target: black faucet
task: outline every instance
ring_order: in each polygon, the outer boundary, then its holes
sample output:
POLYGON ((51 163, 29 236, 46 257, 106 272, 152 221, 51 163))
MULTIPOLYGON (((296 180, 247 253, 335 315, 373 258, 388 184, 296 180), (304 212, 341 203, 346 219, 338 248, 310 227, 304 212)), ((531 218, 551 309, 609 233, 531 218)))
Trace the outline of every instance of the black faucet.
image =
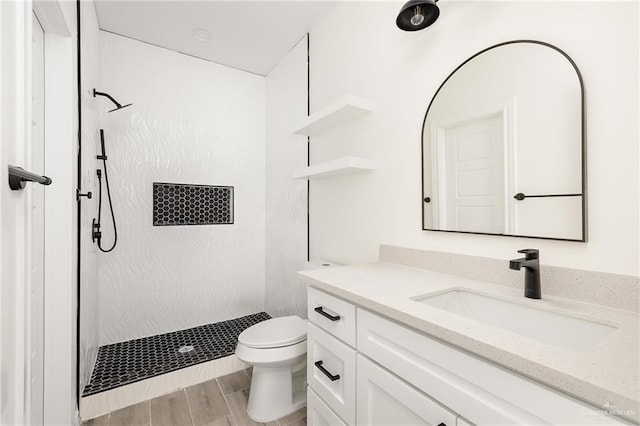
POLYGON ((539 250, 535 249, 522 249, 517 252, 525 254, 525 258, 514 259, 509 261, 509 268, 513 270, 520 270, 523 266, 525 269, 525 297, 535 299, 541 299, 540 269, 539 262, 539 250))

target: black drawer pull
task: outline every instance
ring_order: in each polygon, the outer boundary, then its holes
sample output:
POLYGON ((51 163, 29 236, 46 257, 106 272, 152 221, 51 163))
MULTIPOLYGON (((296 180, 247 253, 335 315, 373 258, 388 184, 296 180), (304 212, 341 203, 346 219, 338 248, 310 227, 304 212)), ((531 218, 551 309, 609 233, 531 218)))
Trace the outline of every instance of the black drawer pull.
POLYGON ((335 381, 340 379, 340 375, 334 375, 332 374, 322 366, 323 362, 321 359, 313 364, 326 376, 332 381, 335 381))
POLYGON ((332 321, 337 321, 341 318, 340 317, 339 315, 335 316, 328 313, 324 311, 322 306, 320 306, 315 308, 314 307, 314 311, 318 313, 332 321))

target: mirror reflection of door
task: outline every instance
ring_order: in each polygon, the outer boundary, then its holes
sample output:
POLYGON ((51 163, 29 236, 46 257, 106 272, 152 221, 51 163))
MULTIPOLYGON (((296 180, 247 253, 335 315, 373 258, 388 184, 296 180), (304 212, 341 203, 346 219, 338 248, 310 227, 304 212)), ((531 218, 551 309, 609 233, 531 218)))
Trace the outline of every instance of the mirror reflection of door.
POLYGON ((467 59, 448 76, 435 93, 428 107, 423 124, 422 154, 423 178, 423 230, 479 233, 586 241, 586 199, 583 85, 579 71, 571 59, 558 48, 543 42, 521 40, 503 43, 488 48, 467 59))
MULTIPOLYGON (((30 309, 30 324, 31 332, 29 361, 30 367, 30 389, 31 425, 43 425, 44 419, 44 275, 44 186, 35 184, 28 184, 26 189, 27 193, 27 224, 25 228, 26 254, 25 258, 28 264, 28 272, 27 276, 30 283, 31 294, 30 309)), ((27 147, 30 163, 29 169, 41 173, 45 171, 44 153, 44 145, 45 141, 44 128, 45 111, 44 106, 44 46, 45 42, 44 31, 35 13, 32 18, 32 118, 31 139, 27 147)))
POLYGON ((444 194, 438 193, 440 228, 444 229, 471 232, 488 232, 500 234, 505 232, 505 177, 503 123, 502 114, 498 114, 452 125, 440 133, 444 136, 438 140, 438 150, 445 151, 437 157, 444 163, 437 167, 438 172, 437 185, 444 190, 444 194))

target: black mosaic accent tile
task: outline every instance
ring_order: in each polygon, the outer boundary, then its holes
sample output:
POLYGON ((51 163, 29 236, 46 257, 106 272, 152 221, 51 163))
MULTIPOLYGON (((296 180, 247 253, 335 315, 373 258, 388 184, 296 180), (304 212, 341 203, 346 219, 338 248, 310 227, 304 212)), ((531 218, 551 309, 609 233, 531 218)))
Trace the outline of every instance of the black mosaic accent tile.
POLYGON ((216 186, 163 183, 153 182, 153 226, 195 225, 218 224, 233 224, 234 187, 230 186, 216 186))
POLYGON ((183 368, 231 355, 235 352, 239 334, 250 326, 271 318, 265 311, 243 317, 197 327, 104 346, 100 346, 90 382, 84 388, 82 397, 95 394, 183 368), (187 346, 193 346, 191 351, 182 353, 178 350, 187 346))

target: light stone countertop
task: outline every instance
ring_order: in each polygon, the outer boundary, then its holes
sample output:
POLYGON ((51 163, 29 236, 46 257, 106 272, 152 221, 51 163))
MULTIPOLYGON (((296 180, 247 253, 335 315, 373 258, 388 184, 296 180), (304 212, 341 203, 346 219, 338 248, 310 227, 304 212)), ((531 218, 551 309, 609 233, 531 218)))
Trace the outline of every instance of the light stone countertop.
POLYGON ((634 312, 545 295, 543 282, 541 300, 524 299, 522 290, 389 263, 377 263, 303 271, 298 273, 312 286, 437 338, 571 395, 602 409, 613 406, 612 411, 629 420, 640 423, 640 316, 634 312), (509 298, 517 302, 616 326, 615 330, 594 346, 582 352, 578 352, 560 348, 531 339, 411 300, 410 298, 448 289, 453 287, 469 289, 475 291, 509 298))

